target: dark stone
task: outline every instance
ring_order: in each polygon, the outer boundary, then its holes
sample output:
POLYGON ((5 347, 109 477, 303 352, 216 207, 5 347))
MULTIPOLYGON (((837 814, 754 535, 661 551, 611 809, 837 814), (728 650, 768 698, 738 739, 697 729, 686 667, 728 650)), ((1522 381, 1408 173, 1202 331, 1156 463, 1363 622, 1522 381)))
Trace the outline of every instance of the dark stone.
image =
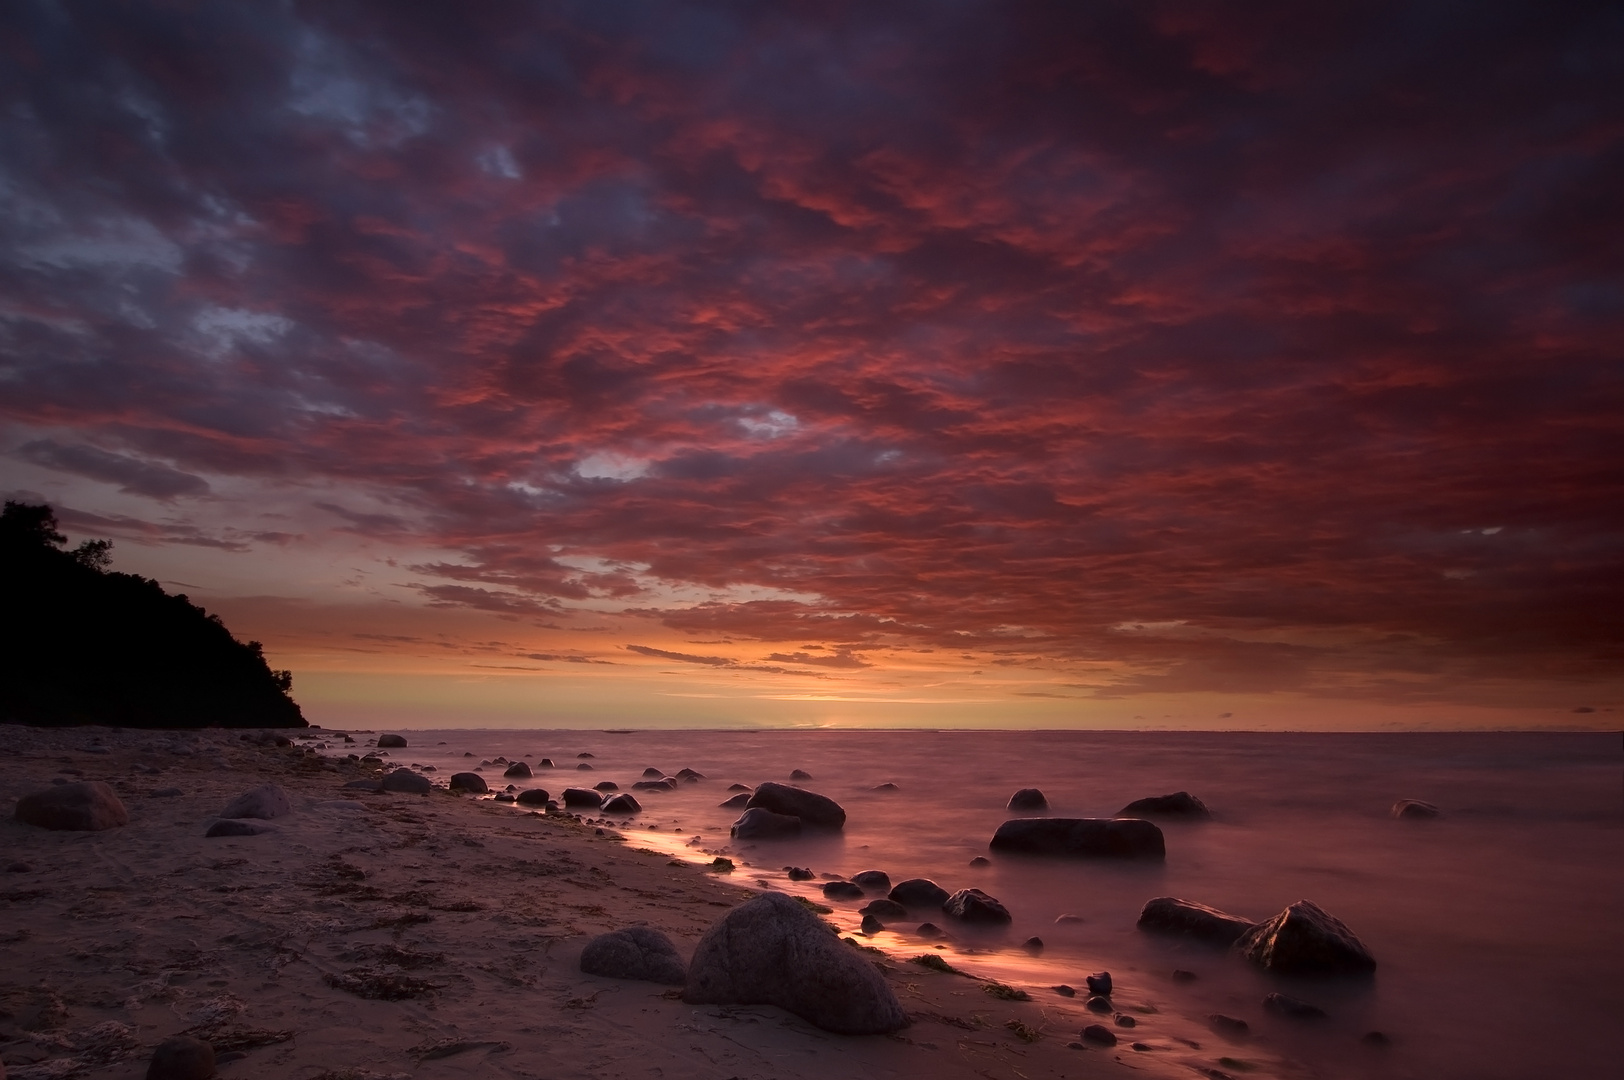
POLYGON ((1113 1005, 1108 998, 1097 994, 1089 997, 1085 1003, 1085 1008, 1092 1012, 1105 1014, 1113 1012, 1113 1005))
POLYGON ((991 860, 983 856, 976 856, 970 860, 968 865, 972 868, 983 868, 991 865, 991 860))
POLYGON ((968 888, 953 893, 942 905, 943 912, 947 915, 965 922, 994 925, 1008 924, 1012 922, 1012 916, 1000 901, 978 889, 968 888))
POLYGON ((1244 1020, 1222 1014, 1214 1013, 1208 1015, 1207 1019, 1212 1029, 1220 1034, 1233 1039, 1244 1038, 1249 1035, 1249 1024, 1244 1020))
POLYGON ((533 776, 533 771, 528 763, 521 761, 517 761, 509 765, 504 772, 504 777, 509 778, 529 778, 533 776))
POLYGON ((1081 1036, 1083 1040, 1106 1046, 1116 1046, 1118 1041, 1117 1037, 1109 1028, 1099 1024, 1092 1024, 1082 1029, 1081 1036))
POLYGON ((643 771, 642 776, 645 779, 661 779, 665 774, 662 770, 652 767, 648 767, 643 771))
POLYGON ((1034 955, 1041 953, 1046 945, 1041 938, 1036 936, 1031 936, 1023 942, 1021 947, 1026 951, 1034 955))
POLYGON ((594 754, 590 752, 581 752, 576 756, 580 759, 591 759, 596 758, 594 754))
POLYGON ((1023 811, 1042 810, 1048 808, 1048 803, 1042 791, 1036 788, 1023 788, 1015 792, 1008 801, 1007 806, 1008 810, 1023 811))
POLYGON ((1301 900, 1289 906, 1277 915, 1253 928, 1236 943, 1245 958, 1266 969, 1287 974, 1331 975, 1373 973, 1377 962, 1347 926, 1309 901, 1301 900))
POLYGON ((488 783, 476 772, 459 772, 452 775, 449 781, 449 789, 453 791, 459 791, 477 794, 486 794, 489 790, 488 783))
POLYGON ((595 789, 601 792, 613 792, 619 790, 619 786, 615 782, 609 781, 603 781, 593 785, 595 789))
POLYGON ((1137 1026, 1137 1021, 1133 1016, 1121 1013, 1117 1013, 1113 1017, 1114 1022, 1117 1026, 1125 1028, 1132 1028, 1137 1026))
POLYGON ((344 783, 343 788, 348 789, 379 793, 384 790, 382 781, 378 779, 358 779, 344 783))
POLYGON ((790 779, 794 781, 808 781, 813 779, 812 774, 800 769, 794 769, 790 775, 790 779))
POLYGON ((595 810, 602 809, 602 796, 596 790, 580 788, 566 788, 561 795, 565 807, 583 807, 595 810))
POLYGON ((677 772, 676 777, 680 780, 688 782, 695 782, 705 779, 704 774, 700 773, 694 769, 685 767, 677 772))
POLYGON ((274 831, 273 827, 253 821, 229 819, 222 819, 213 823, 205 833, 205 838, 237 837, 252 836, 274 831))
POLYGON ((867 870, 851 876, 850 880, 864 890, 883 893, 889 891, 892 884, 888 876, 885 872, 877 870, 867 870))
POLYGON ((25 861, 19 860, 8 863, 3 870, 8 873, 31 873, 35 869, 34 865, 25 861))
POLYGON ((215 1075, 216 1057, 211 1044, 185 1035, 177 1035, 163 1041, 155 1049, 146 1074, 147 1080, 208 1080, 215 1075))
POLYGON ((504 792, 494 796, 494 801, 504 803, 515 803, 516 799, 514 795, 504 792))
POLYGON ((432 789, 432 782, 427 778, 407 768, 400 768, 384 777, 382 783, 384 791, 417 794, 428 794, 432 789))
POLYGON ((719 804, 719 808, 736 809, 743 809, 748 804, 750 796, 747 792, 736 794, 719 804))
POLYGON ((383 734, 378 737, 377 744, 378 748, 404 748, 408 746, 408 742, 404 737, 397 734, 383 734))
POLYGON ((1161 859, 1165 857, 1165 844, 1161 830, 1151 822, 1132 818, 1027 818, 1009 820, 1001 824, 990 843, 992 850, 1041 855, 1161 859))
POLYGON ((630 793, 622 793, 609 798, 602 806, 602 812, 616 814, 635 814, 641 812, 642 807, 630 793))
POLYGON ((109 785, 100 781, 84 781, 57 785, 25 795, 16 803, 15 818, 20 822, 51 830, 64 831, 100 831, 129 824, 128 812, 109 785))
POLYGON ((907 1015, 878 971, 861 954, 843 944, 820 919, 800 903, 783 894, 768 891, 726 914, 701 938, 690 965, 683 1000, 691 1004, 768 1004, 781 1007, 822 1029, 843 1034, 878 1034, 896 1031, 908 1023, 907 1015))
POLYGON ((1061 984, 1053 987, 1053 990, 1060 995, 1068 997, 1075 997, 1077 992, 1076 989, 1066 984, 1061 984))
POLYGON ((785 868, 788 878, 793 881, 810 880, 814 878, 815 874, 811 869, 791 866, 785 868))
POLYGON ((948 937, 947 932, 932 922, 923 922, 916 928, 915 933, 922 938, 937 940, 948 937))
POLYGON ((739 839, 769 839, 799 836, 802 830, 801 819, 794 816, 776 813, 761 807, 749 807, 733 824, 730 831, 732 836, 739 839))
POLYGON ((652 928, 639 926, 611 932, 594 937, 582 951, 579 966, 583 973, 626 979, 634 979, 672 985, 682 985, 686 980, 686 967, 676 947, 665 934, 652 928))
POLYGON ((861 886, 849 881, 836 881, 825 883, 822 888, 823 895, 828 899, 837 900, 851 900, 863 898, 865 894, 861 886))
POLYGON ((1254 927, 1254 922, 1195 902, 1172 897, 1158 897, 1147 902, 1142 909, 1137 925, 1143 931, 1191 936, 1216 945, 1230 945, 1254 927))
POLYGON ((1378 1030, 1372 1030, 1361 1036, 1360 1042, 1365 1045, 1373 1047, 1386 1047, 1391 1045, 1391 1037, 1378 1030))
POLYGON ((591 771, 595 768, 590 764, 586 762, 581 762, 576 767, 578 771, 591 771))
POLYGON ((1130 803, 1118 813, 1123 816, 1140 816, 1145 815, 1196 818, 1210 818, 1210 811, 1200 799, 1183 791, 1172 794, 1143 798, 1130 803))
POLYGON ((749 792, 754 790, 746 785, 735 783, 729 786, 727 790, 731 792, 749 792))
POLYGON ((894 792, 902 790, 897 784, 891 782, 887 782, 872 788, 877 792, 894 792))
POLYGON ((750 808, 761 808, 780 814, 796 816, 806 827, 837 830, 843 828, 847 814, 835 801, 823 795, 792 786, 766 782, 756 788, 747 804, 750 808))
POLYGON ((1403 799, 1395 803, 1391 811, 1391 816, 1397 819, 1408 820, 1422 820, 1435 818, 1440 816, 1440 810, 1436 805, 1419 800, 1403 799))
POLYGON ((1185 983, 1196 981, 1199 977, 1195 972, 1184 969, 1175 969, 1170 973, 1170 977, 1174 982, 1185 983))
POLYGON ((656 791, 670 791, 675 789, 676 784, 667 778, 659 780, 647 780, 635 782, 632 786, 633 790, 656 791))
POLYGON ((285 791, 275 784, 265 784, 252 789, 231 800, 220 812, 220 818, 253 818, 265 820, 277 818, 292 812, 292 806, 285 791))
POLYGON ((950 894, 930 879, 914 878, 899 883, 889 891, 888 899, 910 908, 939 908, 948 898, 950 894))
MULTIPOLYGON (((164 788, 156 789, 149 793, 149 797, 156 798, 171 798, 183 796, 181 789, 174 787, 166 787, 164 788)), ((381 790, 381 785, 376 785, 373 790, 381 790)))
POLYGON ((1312 1003, 1276 992, 1270 992, 1263 1000, 1263 1006, 1269 1011, 1288 1018, 1305 1020, 1323 1018, 1327 1015, 1325 1011, 1312 1003))
POLYGON ((534 805, 545 806, 551 795, 544 789, 534 788, 519 792, 516 797, 517 803, 521 805, 534 805))
POLYGON ((1090 993, 1110 998, 1113 990, 1113 981, 1110 973, 1102 971, 1085 977, 1086 985, 1090 993))
POLYGON ((554 768, 554 762, 549 758, 542 758, 536 765, 537 768, 554 768))
POLYGON ((872 915, 864 915, 861 922, 861 932, 866 935, 870 935, 884 929, 884 925, 879 919, 872 915))
POLYGON ((859 909, 860 913, 873 915, 882 919, 899 919, 906 918, 908 914, 907 908, 892 900, 883 898, 874 900, 859 909))

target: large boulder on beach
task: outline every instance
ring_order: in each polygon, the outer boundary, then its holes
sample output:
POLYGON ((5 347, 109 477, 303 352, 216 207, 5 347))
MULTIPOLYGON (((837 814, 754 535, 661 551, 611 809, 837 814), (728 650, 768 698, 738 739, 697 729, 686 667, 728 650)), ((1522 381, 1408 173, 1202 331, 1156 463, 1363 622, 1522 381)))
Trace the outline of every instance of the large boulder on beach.
POLYGON ((452 775, 448 785, 450 790, 479 794, 488 793, 489 787, 486 781, 480 774, 473 772, 459 772, 452 775))
POLYGON ((511 763, 505 770, 504 775, 505 778, 529 778, 533 776, 532 768, 525 762, 521 761, 511 763))
POLYGON ((881 898, 872 901, 859 909, 859 913, 876 917, 882 919, 902 919, 908 917, 908 909, 901 904, 888 898, 881 898))
POLYGON ((583 950, 578 967, 584 973, 626 979, 635 979, 671 985, 682 985, 686 980, 686 967, 676 947, 664 933, 649 927, 637 926, 602 934, 592 939, 583 950))
POLYGON ((890 1033, 904 1027, 909 1019, 892 991, 872 964, 845 943, 801 903, 781 893, 767 892, 730 911, 708 930, 695 949, 682 999, 691 1004, 770 1004, 783 1009, 826 1031, 853 1035, 890 1033))
POLYGON ((869 870, 852 875, 850 880, 865 890, 883 893, 888 892, 892 886, 892 882, 886 872, 878 870, 869 870))
POLYGON ((636 814, 641 812, 642 808, 639 802, 630 793, 621 793, 607 799, 602 806, 603 812, 614 814, 636 814))
POLYGON ((1425 820, 1440 817, 1440 809, 1434 804, 1420 800, 1406 799, 1401 799, 1391 808, 1391 816, 1396 819, 1407 820, 1425 820))
POLYGON ((1120 816, 1141 816, 1146 815, 1205 819, 1211 817, 1210 811, 1200 799, 1183 790, 1172 794, 1144 798, 1133 801, 1118 812, 1120 816))
POLYGON ((799 817, 804 825, 813 828, 837 830, 843 828, 847 815, 840 805, 826 796, 797 787, 765 781, 755 789, 746 806, 753 808, 759 807, 775 813, 799 817))
POLYGON ((1193 937, 1217 945, 1231 945, 1255 925, 1252 921, 1199 903, 1178 898, 1165 896, 1152 899, 1145 904, 1138 919, 1138 928, 1144 931, 1193 937))
POLYGON ((582 788, 566 788, 561 795, 565 807, 582 807, 595 810, 602 808, 602 796, 597 790, 582 788))
POLYGON ((407 768, 400 768, 384 777, 382 783, 383 791, 418 794, 428 794, 433 786, 429 779, 407 768))
POLYGON ((249 818, 268 820, 283 816, 292 812, 291 802, 283 789, 275 784, 263 784, 239 795, 226 804, 220 812, 219 817, 236 819, 249 818))
POLYGON ((1284 974, 1311 975, 1367 974, 1375 970, 1376 962, 1366 948, 1346 925, 1309 900, 1300 900, 1270 919, 1254 927, 1236 942, 1243 957, 1266 969, 1284 974))
POLYGON ((939 908, 949 897, 949 892, 930 879, 922 878, 915 878, 902 881, 892 888, 887 898, 908 908, 939 908))
POLYGON ((1048 805, 1045 795, 1039 788, 1022 788, 1013 794, 1007 804, 1007 809, 1018 811, 1031 811, 1047 809, 1048 805))
POLYGON ((381 734, 377 741, 378 748, 406 748, 409 744, 404 737, 397 734, 381 734))
POLYGON ((20 822, 51 830, 68 831, 100 831, 129 824, 129 816, 127 810, 109 785, 100 781, 85 781, 57 785, 25 795, 16 803, 15 818, 20 822))
POLYGON ((1038 855, 1127 858, 1165 858, 1165 843, 1161 830, 1152 822, 1131 818, 1029 818, 1006 820, 997 830, 989 845, 993 850, 1038 855))
POLYGON ((549 801, 550 795, 547 789, 533 788, 522 791, 517 794, 516 800, 519 805, 527 805, 544 806, 549 801))
POLYGON ((992 925, 1004 925, 1012 922, 1012 916, 1000 901, 978 889, 968 887, 953 894, 941 905, 944 914, 968 923, 992 925))
POLYGON ((802 831, 802 822, 799 817, 776 813, 761 807, 749 807, 739 819, 733 823, 730 831, 732 836, 738 839, 772 839, 799 836, 802 831))

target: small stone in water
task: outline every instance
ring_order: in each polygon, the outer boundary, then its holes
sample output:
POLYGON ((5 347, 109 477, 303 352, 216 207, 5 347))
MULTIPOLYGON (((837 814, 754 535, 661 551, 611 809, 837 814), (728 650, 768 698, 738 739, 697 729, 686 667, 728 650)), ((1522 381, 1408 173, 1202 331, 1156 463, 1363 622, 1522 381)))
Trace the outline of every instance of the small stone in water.
POLYGON ((1095 1024, 1084 1028, 1081 1033, 1084 1040, 1108 1046, 1115 1046, 1118 1041, 1116 1035, 1103 1025, 1095 1024))
POLYGON ((1174 969, 1171 973, 1172 980, 1176 982, 1190 982, 1195 981, 1200 977, 1194 972, 1183 969, 1174 969))
POLYGON ((1091 993, 1107 997, 1111 996, 1113 983, 1109 972, 1099 972, 1086 977, 1086 984, 1091 993))
POLYGON ((1061 984, 1051 988, 1056 992, 1067 997, 1074 997, 1077 992, 1074 988, 1066 984, 1061 984))
POLYGON ((1127 1014, 1117 1013, 1113 1018, 1117 1026, 1127 1028, 1135 1027, 1138 1024, 1135 1018, 1127 1014))
POLYGON ((1112 1005, 1108 998, 1096 995, 1087 999, 1085 1006, 1089 1011, 1105 1014, 1113 1011, 1112 1005))

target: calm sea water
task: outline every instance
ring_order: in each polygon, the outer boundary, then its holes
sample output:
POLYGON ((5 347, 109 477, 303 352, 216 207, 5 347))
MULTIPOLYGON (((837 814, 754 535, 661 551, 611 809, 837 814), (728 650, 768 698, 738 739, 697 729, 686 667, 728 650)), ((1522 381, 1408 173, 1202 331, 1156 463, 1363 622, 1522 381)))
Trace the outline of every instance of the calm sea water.
MULTIPOLYGON (((881 868, 895 881, 923 875, 952 890, 973 885, 1001 899, 1015 919, 1006 933, 957 935, 944 954, 958 967, 1036 987, 1081 983, 1088 971, 1112 970, 1120 1002, 1152 1007, 1131 1036, 1179 1053, 1183 1037, 1255 1067, 1248 1075, 1451 1078, 1616 1077, 1624 1070, 1624 758, 1614 734, 1292 734, 1204 733, 444 730, 403 732, 412 744, 390 760, 435 766, 438 779, 496 756, 556 763, 519 786, 560 790, 611 779, 627 790, 646 767, 699 770, 707 779, 667 794, 637 792, 646 810, 622 829, 633 843, 704 861, 723 851, 741 863, 736 879, 821 897, 819 883, 792 885, 782 871, 789 864, 836 876, 881 868), (1172 894, 1260 920, 1298 899, 1311 899, 1349 925, 1379 960, 1373 981, 1301 982, 1265 975, 1222 951, 1139 933, 1134 921, 1145 900, 1172 894), (1211 822, 1163 822, 1168 858, 1156 865, 999 857, 975 870, 1014 790, 1029 785, 1043 789, 1056 816, 1110 816, 1134 798, 1188 789, 1213 809, 1211 822), (813 775, 800 785, 835 798, 849 813, 843 834, 739 845, 727 836, 737 812, 718 809, 730 783, 788 782, 793 768, 813 775), (1312 1000, 1331 1015, 1309 1024, 1275 1018, 1260 1006, 1271 989, 1312 1000), (1388 812, 1398 798, 1426 799, 1445 811, 1436 821, 1395 821, 1388 812), (1248 1020, 1253 1036, 1231 1044, 1205 1026, 1214 1011, 1248 1020), (1373 1029, 1392 1037, 1384 1050, 1360 1042, 1373 1029), (1031 958, 1018 945, 1036 934, 1046 945, 1031 958), (1175 967, 1198 973, 1194 982, 1172 981, 1175 967)), ((905 957, 932 948, 905 927, 875 935, 873 943, 905 957)), ((859 902, 835 904, 837 921, 855 930, 859 902)), ((499 765, 482 769, 496 792, 506 784, 499 765)))

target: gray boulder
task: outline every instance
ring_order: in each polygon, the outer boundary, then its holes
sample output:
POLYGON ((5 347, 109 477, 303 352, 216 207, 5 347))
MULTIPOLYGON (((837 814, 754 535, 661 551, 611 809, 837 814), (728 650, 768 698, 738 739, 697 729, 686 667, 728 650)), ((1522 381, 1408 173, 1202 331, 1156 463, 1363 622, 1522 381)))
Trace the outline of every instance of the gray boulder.
POLYGON ((212 1044, 184 1035, 176 1035, 160 1043, 155 1049, 146 1074, 147 1080, 208 1080, 215 1075, 216 1059, 212 1044))
POLYGON ((992 925, 1008 924, 1012 922, 1012 917, 1005 907, 996 899, 978 889, 968 887, 953 894, 941 905, 944 914, 965 922, 992 925))
POLYGON ((747 805, 800 818, 806 827, 837 830, 843 828, 847 814, 839 804, 823 795, 792 786, 765 781, 755 789, 747 805))
POLYGON ((382 783, 384 791, 417 794, 428 794, 433 786, 429 779, 407 768, 400 768, 384 777, 382 783))
POLYGON ((59 784, 24 796, 16 804, 15 817, 20 822, 51 830, 68 831, 100 831, 129 824, 128 812, 109 785, 99 780, 59 784))
POLYGON ((1237 941, 1237 947, 1244 957, 1263 968, 1280 973, 1309 975, 1368 974, 1375 970, 1376 962, 1366 948, 1346 925, 1310 901, 1302 900, 1292 904, 1272 918, 1254 927, 1237 941))
POLYGON ((602 809, 602 796, 597 790, 582 788, 566 788, 562 794, 563 803, 567 807, 583 807, 595 810, 602 809))
POLYGON ((1025 788, 1016 791, 1011 797, 1007 805, 1007 809, 1018 811, 1045 810, 1049 806, 1042 790, 1035 788, 1025 788))
POLYGON ((639 802, 629 793, 624 793, 613 796, 602 804, 602 812, 616 814, 636 814, 641 812, 642 808, 639 802))
POLYGON ((874 966, 846 944, 802 904, 781 893, 767 892, 732 910, 708 930, 695 949, 682 999, 691 1004, 768 1004, 780 1007, 824 1030, 850 1035, 890 1033, 904 1027, 909 1019, 894 994, 874 966))
POLYGON ((218 815, 223 818, 251 818, 267 820, 283 816, 292 812, 290 800, 283 789, 274 784, 265 784, 247 791, 228 802, 218 815))
POLYGON ((948 898, 950 894, 930 879, 914 878, 900 882, 889 891, 888 899, 909 908, 939 908, 948 898))
POLYGON ((1151 932, 1189 936, 1218 945, 1232 944, 1255 926, 1255 922, 1195 902, 1172 897, 1157 897, 1144 904, 1137 923, 1139 929, 1151 932))
POLYGON ((802 831, 801 819, 791 815, 780 814, 760 807, 749 807, 733 825, 730 831, 732 836, 739 839, 769 839, 799 836, 802 831))
POLYGON ((686 980, 686 966, 672 941, 663 933, 652 928, 637 926, 602 934, 592 939, 582 951, 579 966, 583 973, 626 979, 635 979, 671 985, 682 985, 686 980))
POLYGON ((488 784, 480 774, 473 772, 459 772, 453 774, 448 785, 450 790, 479 794, 486 794, 489 790, 488 784))
POLYGON ((1440 809, 1434 804, 1419 800, 1403 799, 1395 803, 1391 811, 1391 816, 1396 819, 1407 820, 1422 820, 1435 818, 1440 816, 1440 809))
POLYGON ((397 734, 384 734, 379 736, 377 743, 378 748, 404 748, 408 746, 408 742, 404 737, 397 734))
POLYGON ((1130 803, 1118 813, 1123 816, 1140 816, 1145 815, 1207 819, 1211 817, 1210 811, 1200 799, 1182 790, 1173 794, 1143 798, 1130 803))
POLYGON ((989 845, 993 850, 1028 854, 1128 858, 1165 858, 1165 843, 1161 830, 1152 822, 1131 818, 1030 818, 1008 820, 999 827, 989 845))
POLYGON ((535 788, 525 790, 518 793, 516 799, 517 803, 521 805, 532 805, 545 806, 551 796, 545 789, 535 788))
POLYGON ((533 774, 531 767, 526 763, 522 761, 517 761, 509 765, 504 772, 504 777, 509 778, 530 778, 533 774))

